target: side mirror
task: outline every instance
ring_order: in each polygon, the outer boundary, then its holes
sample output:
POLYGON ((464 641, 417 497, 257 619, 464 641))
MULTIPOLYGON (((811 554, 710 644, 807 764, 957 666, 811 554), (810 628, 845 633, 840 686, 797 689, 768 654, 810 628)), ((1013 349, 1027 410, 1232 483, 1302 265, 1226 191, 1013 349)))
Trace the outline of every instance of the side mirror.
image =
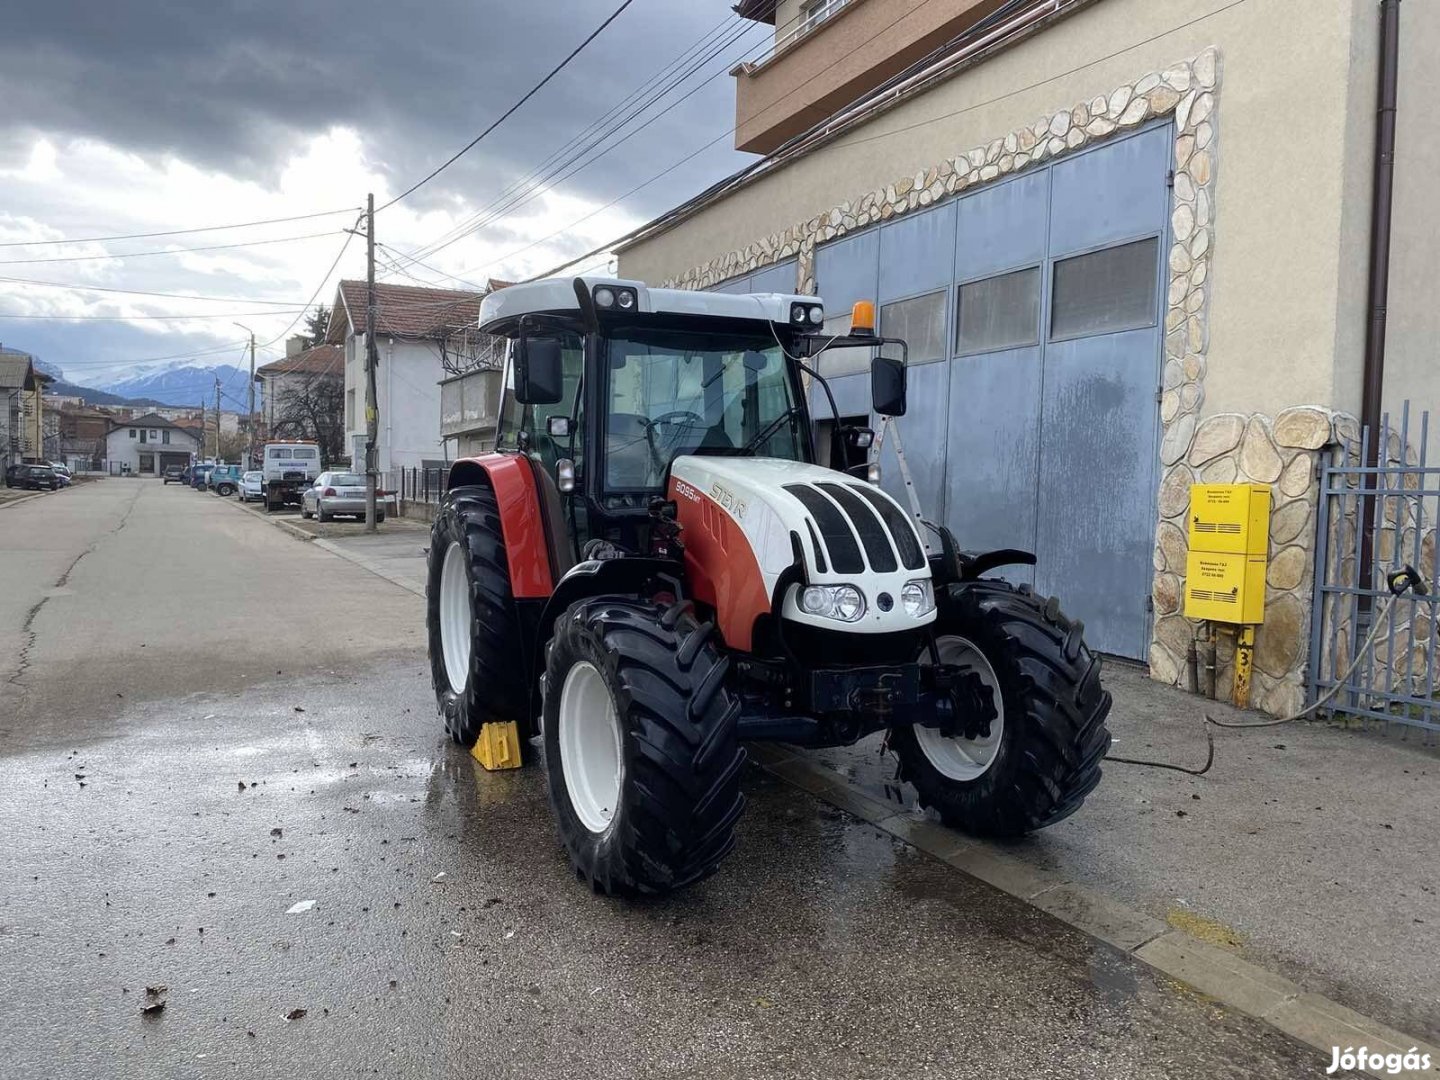
POLYGON ((873 412, 883 416, 903 416, 906 411, 906 368, 903 361, 877 354, 872 360, 871 375, 873 412))
POLYGON ((571 422, 570 417, 557 415, 547 418, 547 434, 553 439, 559 439, 568 438, 571 434, 571 422))
POLYGON ((516 345, 514 361, 515 371, 515 398, 521 405, 545 405, 559 403, 563 397, 563 373, 561 344, 556 338, 529 338, 522 333, 516 345))

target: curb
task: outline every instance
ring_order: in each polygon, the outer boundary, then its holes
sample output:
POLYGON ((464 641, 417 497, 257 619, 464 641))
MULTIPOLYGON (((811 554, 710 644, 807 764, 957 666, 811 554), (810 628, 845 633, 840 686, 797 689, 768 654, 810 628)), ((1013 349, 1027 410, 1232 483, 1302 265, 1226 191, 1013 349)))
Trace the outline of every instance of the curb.
POLYGON ((381 564, 349 551, 330 540, 315 536, 290 520, 271 517, 236 501, 235 508, 288 532, 301 541, 313 544, 421 598, 425 598, 425 589, 391 572, 381 564))
POLYGON ((46 496, 57 494, 58 491, 37 491, 31 494, 0 502, 0 509, 4 509, 25 503, 46 496))
POLYGON ((1408 1036, 1231 953, 1202 942, 1152 917, 1050 871, 1042 870, 986 844, 874 798, 852 786, 843 776, 772 743, 748 746, 751 758, 769 773, 970 876, 1042 910, 1083 933, 1118 948, 1163 975, 1187 985, 1235 1011, 1257 1018, 1322 1054, 1328 1065, 1334 1048, 1368 1048, 1372 1054, 1429 1054, 1433 1065, 1429 1071, 1365 1072, 1376 1077, 1434 1078, 1440 1075, 1440 1049, 1408 1036))

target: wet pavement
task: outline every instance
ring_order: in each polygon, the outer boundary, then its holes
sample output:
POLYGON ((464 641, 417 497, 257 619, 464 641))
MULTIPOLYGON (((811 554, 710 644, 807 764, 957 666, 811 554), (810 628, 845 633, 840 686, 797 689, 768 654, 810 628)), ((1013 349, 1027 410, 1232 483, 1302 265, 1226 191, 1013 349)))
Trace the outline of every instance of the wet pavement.
POLYGON ((1329 1059, 1168 979, 1105 945, 752 768, 739 847, 714 879, 666 902, 634 906, 593 896, 575 882, 555 841, 539 769, 485 775, 439 733, 420 638, 421 600, 375 575, 188 491, 131 490, 101 482, 62 535, 42 500, 0 512, 0 635, 28 643, 0 715, 0 964, 7 975, 0 1011, 5 1077, 917 1076, 1289 1077, 1323 1075, 1329 1059), (147 557, 180 571, 194 560, 239 570, 222 604, 189 572, 154 591, 147 557), (169 619, 191 662, 178 672, 149 643, 169 619), (193 665, 205 655, 230 661, 223 679, 193 665))

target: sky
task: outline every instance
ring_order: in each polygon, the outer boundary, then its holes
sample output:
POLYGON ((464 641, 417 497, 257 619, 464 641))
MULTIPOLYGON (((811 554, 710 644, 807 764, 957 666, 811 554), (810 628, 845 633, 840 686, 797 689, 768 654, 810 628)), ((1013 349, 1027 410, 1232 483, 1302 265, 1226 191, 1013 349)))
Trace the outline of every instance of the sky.
MULTIPOLYGON (((258 335, 260 362, 280 356, 307 303, 332 301, 337 278, 365 276, 363 237, 342 248, 369 191, 382 207, 481 133, 614 11, 620 0, 553 0, 516 4, 474 0, 379 3, 374 0, 211 0, 196 5, 143 0, 47 0, 11 6, 0 42, 0 288, 0 344, 34 353, 80 384, 103 385, 155 365, 183 360, 239 363, 248 327, 258 335), (256 227, 98 243, 91 238, 235 224, 327 211, 344 212, 256 227), (216 299, 131 295, 105 288, 216 299), (224 250, 180 250, 276 240, 224 250)), ((762 51, 771 29, 737 19, 728 0, 633 0, 629 7, 548 85, 466 155, 412 195, 376 214, 379 280, 460 288, 536 275, 621 235, 754 159, 733 150, 733 65, 762 51), (567 144, 646 106, 576 165, 552 175, 567 144)))

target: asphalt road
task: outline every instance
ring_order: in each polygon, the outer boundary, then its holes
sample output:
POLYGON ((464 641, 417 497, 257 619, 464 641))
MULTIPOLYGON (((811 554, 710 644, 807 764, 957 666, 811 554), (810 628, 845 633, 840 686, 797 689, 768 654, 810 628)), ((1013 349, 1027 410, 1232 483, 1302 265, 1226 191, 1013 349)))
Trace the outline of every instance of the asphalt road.
POLYGON ((538 769, 487 776, 441 737, 429 690, 419 597, 209 496, 152 482, 109 480, 0 511, 0 743, 0 972, 0 1074, 6 1077, 731 1076, 1321 1077, 1329 1059, 1154 973, 1123 954, 753 770, 739 848, 714 879, 668 902, 637 906, 596 898, 575 883, 555 843, 538 769))

